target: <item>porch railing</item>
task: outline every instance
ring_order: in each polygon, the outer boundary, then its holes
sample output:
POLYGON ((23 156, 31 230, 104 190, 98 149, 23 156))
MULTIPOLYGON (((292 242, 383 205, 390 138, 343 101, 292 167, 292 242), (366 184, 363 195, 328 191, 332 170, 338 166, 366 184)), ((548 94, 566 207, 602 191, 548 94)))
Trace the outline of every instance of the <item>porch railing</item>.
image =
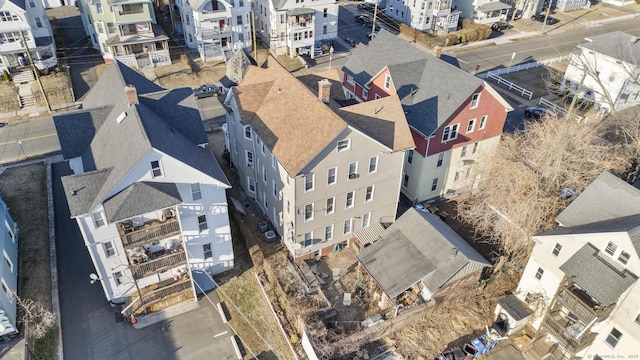
POLYGON ((177 235, 181 232, 178 220, 169 220, 164 223, 160 223, 155 225, 146 225, 140 229, 136 229, 131 232, 121 235, 121 237, 124 247, 133 247, 142 245, 167 238, 171 236, 177 235))
POLYGON ((188 278, 170 285, 155 290, 142 295, 142 302, 140 297, 130 297, 125 303, 121 314, 127 317, 138 312, 138 310, 155 302, 191 289, 191 282, 188 278))
POLYGON ((549 314, 547 314, 544 319, 543 324, 544 328, 548 330, 565 349, 575 354, 577 352, 583 349, 591 343, 595 337, 595 334, 590 332, 586 329, 584 334, 578 339, 568 333, 566 329, 569 324, 569 320, 556 320, 549 314))
POLYGON ((181 252, 161 257, 157 259, 145 262, 141 264, 136 265, 132 265, 132 272, 134 277, 138 279, 143 277, 157 272, 163 270, 173 267, 177 264, 186 263, 186 255, 183 249, 181 252))
POLYGON ((587 305, 574 295, 569 289, 565 288, 560 293, 557 298, 558 301, 573 313, 577 315, 582 321, 588 324, 597 317, 596 312, 593 308, 587 305))

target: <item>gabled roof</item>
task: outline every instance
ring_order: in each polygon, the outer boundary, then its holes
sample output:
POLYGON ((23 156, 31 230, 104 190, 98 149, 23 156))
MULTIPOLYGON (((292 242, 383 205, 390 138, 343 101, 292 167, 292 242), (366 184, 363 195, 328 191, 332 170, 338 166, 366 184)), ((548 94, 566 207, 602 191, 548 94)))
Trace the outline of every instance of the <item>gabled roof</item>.
MULTIPOLYGON (((446 121, 475 93, 483 86, 489 87, 484 81, 442 60, 391 34, 382 29, 375 38, 367 46, 360 46, 356 48, 343 68, 344 72, 352 76, 357 83, 361 85, 368 84, 373 77, 387 67, 391 76, 393 84, 404 108, 409 125, 426 136, 430 135, 446 121)), ((506 108, 510 109, 509 105, 498 94, 494 93, 498 100, 504 104, 506 108)))
POLYGON ((606 306, 617 303, 620 296, 633 284, 638 280, 637 276, 626 269, 622 271, 618 270, 599 255, 599 250, 591 244, 587 243, 562 265, 561 264, 560 269, 590 295, 606 306))
POLYGON ((570 227, 614 219, 631 215, 640 214, 640 191, 616 176, 607 171, 601 174, 563 211, 556 217, 557 221, 563 226, 570 227))
POLYGON ((62 183, 68 203, 71 217, 75 217, 89 212, 96 197, 102 188, 110 172, 110 169, 103 169, 72 175, 66 176, 62 178, 62 183))
POLYGON ((113 106, 104 106, 91 109, 79 110, 63 114, 59 116, 54 116, 53 118, 57 131, 59 140, 64 158, 69 159, 81 156, 82 152, 89 146, 95 134, 112 110, 113 106))
POLYGON ((8 2, 12 3, 20 8, 24 10, 26 10, 26 1, 24 0, 8 0, 8 2))
POLYGON ((356 254, 357 258, 390 298, 394 298, 410 287, 422 280, 426 287, 433 293, 468 263, 473 262, 486 266, 492 266, 484 258, 437 216, 411 208, 406 212, 381 234, 381 239, 356 254))
POLYGON ((347 127, 347 123, 342 119, 329 107, 323 103, 303 84, 278 64, 275 59, 269 58, 269 68, 249 67, 241 84, 232 88, 240 114, 240 119, 243 124, 251 124, 254 129, 290 175, 295 176, 316 156, 347 127))
POLYGON ((103 203, 108 222, 115 222, 160 209, 165 209, 183 202, 175 183, 150 182, 137 182, 129 186, 103 203))
MULTIPOLYGON (((106 108, 111 109, 97 131, 90 131, 87 118, 81 121, 88 130, 82 134, 78 133, 78 138, 65 137, 65 143, 61 142, 64 154, 76 155, 79 149, 90 139, 90 143, 81 154, 85 171, 110 170, 100 175, 101 185, 99 189, 92 189, 97 185, 91 184, 91 201, 84 197, 74 196, 69 192, 73 186, 89 186, 85 181, 94 181, 86 177, 82 180, 71 177, 62 178, 73 217, 89 212, 105 199, 114 188, 139 162, 142 157, 153 149, 161 152, 227 185, 228 181, 210 151, 200 146, 207 143, 205 131, 191 89, 164 90, 119 62, 114 62, 90 91, 82 105, 83 111, 91 112, 106 108), (129 106, 124 88, 129 84, 135 86, 139 103, 129 106)), ((53 116, 59 134, 70 126, 67 122, 76 120, 76 113, 53 116)))
POLYGON ((415 148, 415 144, 405 117, 403 109, 397 96, 386 97, 341 108, 337 110, 338 114, 351 125, 381 143, 385 146, 394 151, 401 151, 415 148))
POLYGON ((600 53, 636 66, 639 66, 638 60, 640 59, 640 41, 638 41, 638 37, 619 31, 615 31, 613 32, 597 35, 586 38, 587 42, 579 45, 580 47, 600 53))

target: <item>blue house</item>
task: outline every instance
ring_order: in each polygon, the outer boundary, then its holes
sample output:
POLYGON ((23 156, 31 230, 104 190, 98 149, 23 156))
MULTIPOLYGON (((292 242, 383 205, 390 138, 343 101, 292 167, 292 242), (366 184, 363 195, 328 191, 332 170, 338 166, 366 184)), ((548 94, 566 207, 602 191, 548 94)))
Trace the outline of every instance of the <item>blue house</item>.
POLYGON ((17 289, 18 251, 18 228, 11 216, 4 200, 0 195, 0 226, 5 227, 0 233, 0 249, 2 252, 3 261, 0 262, 0 284, 2 291, 0 291, 0 336, 9 335, 13 334, 17 332, 16 323, 16 304, 15 293, 17 289))

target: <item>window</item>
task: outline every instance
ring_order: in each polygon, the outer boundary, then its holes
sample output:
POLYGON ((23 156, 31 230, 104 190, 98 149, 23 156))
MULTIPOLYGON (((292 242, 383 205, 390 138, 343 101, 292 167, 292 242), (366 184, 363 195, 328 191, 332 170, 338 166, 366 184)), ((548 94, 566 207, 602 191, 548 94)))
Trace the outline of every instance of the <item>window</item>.
POLYGON ((352 85, 355 85, 355 82, 352 76, 351 75, 347 75, 347 82, 352 85))
POLYGON ((323 25, 323 35, 326 35, 327 33, 327 25, 323 25))
POLYGON ((245 126, 244 129, 244 136, 246 139, 250 139, 252 138, 252 134, 251 127, 249 126, 245 126))
POLYGON ((409 179, 409 175, 405 174, 404 174, 403 178, 403 182, 402 186, 406 188, 408 185, 409 179))
POLYGON ((252 167, 253 167, 254 161, 254 157, 252 152, 250 151, 246 151, 246 162, 247 166, 252 167))
POLYGON ((262 179, 265 184, 267 183, 267 177, 266 170, 263 164, 261 168, 262 172, 262 179))
POLYGON ((211 243, 207 243, 209 244, 203 244, 203 249, 204 259, 212 258, 212 254, 211 243))
MULTIPOLYGON (((35 17, 34 19, 37 27, 39 28, 43 28, 41 27, 43 26, 41 21, 39 17, 35 17)), ((101 27, 100 29, 102 29, 101 27)))
POLYGON ((151 161, 151 166, 152 174, 153 178, 162 176, 162 172, 159 161, 151 161))
POLYGON ((240 15, 238 15, 236 21, 237 21, 237 25, 242 25, 243 23, 242 16, 240 15))
POLYGON ((605 250, 606 253, 612 256, 613 256, 617 249, 617 245, 615 243, 611 242, 609 242, 605 250))
POLYGON ((290 201, 288 200, 286 200, 286 210, 287 214, 290 214, 290 201))
POLYGON ((610 332, 605 341, 614 348, 616 348, 615 347, 619 341, 622 335, 622 333, 618 330, 616 328, 612 328, 611 332, 610 332))
POLYGON ((468 147, 469 146, 465 145, 462 147, 461 156, 462 157, 466 157, 467 153, 468 147))
POLYGON ((8 267, 12 274, 14 271, 13 262, 10 260, 8 254, 3 249, 3 256, 4 260, 8 267))
POLYGON ((275 157, 275 155, 271 154, 272 169, 277 170, 277 161, 275 157))
POLYGON ((478 151, 479 143, 477 142, 475 143, 474 143, 473 147, 472 154, 474 154, 478 151))
POLYGON ((479 129, 481 130, 485 128, 487 117, 487 115, 485 115, 481 117, 481 120, 479 125, 479 129))
POLYGON ((388 74, 385 75, 384 87, 386 90, 390 89, 391 81, 391 76, 388 74))
POLYGON ((373 200, 374 190, 374 185, 371 185, 366 188, 365 199, 365 203, 369 202, 373 200))
POLYGON ((193 201, 201 200, 202 198, 201 190, 200 187, 199 183, 195 183, 190 185, 192 198, 193 201))
POLYGON ((325 230, 324 241, 329 241, 333 239, 333 232, 334 228, 333 224, 325 227, 325 230))
POLYGON ((475 123, 476 119, 471 119, 468 124, 466 132, 469 133, 473 132, 474 130, 475 123))
POLYGON ((618 261, 619 261, 623 264, 626 265, 628 262, 630 258, 630 254, 625 251, 621 251, 620 256, 619 254, 618 261))
POLYGON ((314 190, 314 174, 306 174, 305 177, 305 192, 311 191, 314 190))
POLYGON ((16 243, 15 242, 15 238, 14 233, 8 223, 5 220, 5 227, 8 234, 9 238, 11 238, 12 242, 16 243))
POLYGON ((556 257, 558 256, 562 248, 562 245, 558 243, 556 243, 552 252, 552 255, 556 257))
POLYGON ((199 230, 201 232, 207 230, 208 228, 207 224, 206 215, 201 215, 197 217, 199 230))
POLYGON ((364 88, 363 87, 362 94, 362 98, 364 101, 368 100, 368 90, 364 88))
POLYGON ((29 0, 29 6, 33 8, 34 6, 35 8, 35 4, 34 0, 29 0))
POLYGON ((448 126, 444 128, 443 134, 442 141, 445 142, 449 140, 453 140, 457 138, 457 136, 458 128, 459 124, 453 124, 455 125, 448 126))
POLYGON ((471 109, 473 109, 477 107, 479 103, 480 95, 480 93, 477 93, 472 96, 471 105, 471 109))
POLYGON ((371 213, 364 213, 362 217, 362 228, 366 228, 370 226, 370 221, 371 213))
POLYGON ((323 13, 323 17, 325 17, 325 19, 328 15, 328 8, 324 8, 323 13))
POLYGON ((444 157, 444 153, 440 153, 438 157, 437 163, 437 167, 441 167, 443 163, 444 157))
POLYGON ((121 270, 116 272, 115 271, 112 275, 117 286, 122 285, 123 283, 123 279, 124 275, 121 270))
POLYGON ((101 2, 97 2, 95 5, 96 7, 96 11, 98 14, 102 14, 104 12, 103 7, 101 2))
POLYGON ((314 204, 312 203, 310 204, 305 205, 304 210, 304 219, 305 223, 307 221, 313 220, 314 210, 314 204))
POLYGON ((20 21, 19 17, 18 16, 7 11, 0 11, 0 22, 20 21))
POLYGON ((350 149, 350 139, 346 139, 338 141, 337 146, 337 151, 340 152, 345 151, 350 149))
POLYGON ((358 178, 357 169, 358 171, 358 162, 356 161, 357 162, 351 162, 349 165, 348 179, 354 179, 358 178))
POLYGON ((305 248, 310 247, 313 245, 313 232, 308 232, 304 234, 304 241, 303 245, 305 248))
POLYGON ((535 273, 535 278, 539 280, 541 280, 542 277, 544 273, 544 269, 543 269, 539 267, 537 270, 536 275, 535 273))
POLYGON ((11 303, 13 302, 13 298, 12 293, 9 289, 3 278, 1 281, 1 286, 4 293, 11 303))
POLYGON ((346 199, 345 208, 352 208, 354 205, 354 200, 355 194, 353 191, 346 193, 346 199))
POLYGON ((412 164, 414 152, 414 150, 408 150, 407 153, 407 163, 412 164))
POLYGON ((251 177, 247 177, 248 183, 248 191, 252 193, 255 193, 256 189, 256 186, 255 179, 254 179, 251 177))
POLYGON ((103 243, 103 245, 105 253, 106 256, 109 257, 116 255, 116 251, 111 241, 103 243))
POLYGON ((188 40, 191 44, 193 41, 193 37, 192 33, 189 33, 188 36, 188 40))
POLYGON ((99 228, 103 226, 105 226, 105 222, 104 213, 101 211, 93 213, 92 212, 92 216, 94 223, 95 228, 99 228))
MULTIPOLYGON (((3 32, 5 33, 0 33, 0 44, 4 44, 9 43, 21 41, 22 39, 19 32, 3 32)), ((28 34, 24 34, 25 40, 28 41, 30 40, 28 34)))
POLYGON ((327 185, 329 186, 335 184, 336 184, 337 178, 337 168, 335 167, 328 169, 327 180, 327 185))
POLYGON ((344 235, 348 234, 352 232, 353 219, 348 219, 344 221, 343 229, 343 233, 344 235))
POLYGON ((375 157, 371 157, 369 161, 369 174, 371 174, 377 172, 378 158, 377 156, 373 156, 375 157))
POLYGON ((114 23, 107 23, 107 29, 108 33, 115 33, 115 28, 114 23))
POLYGON ((457 182, 459 179, 461 175, 461 172, 457 171, 456 172, 454 178, 454 182, 457 182))
POLYGON ((263 192, 262 195, 263 201, 263 205, 265 210, 268 209, 268 203, 267 199, 266 192, 263 192))
POLYGON ((334 213, 335 209, 334 207, 335 203, 335 197, 331 197, 326 199, 326 215, 328 215, 334 213))
POLYGON ((437 189, 438 183, 438 178, 434 178, 432 182, 432 184, 431 191, 435 191, 437 189))

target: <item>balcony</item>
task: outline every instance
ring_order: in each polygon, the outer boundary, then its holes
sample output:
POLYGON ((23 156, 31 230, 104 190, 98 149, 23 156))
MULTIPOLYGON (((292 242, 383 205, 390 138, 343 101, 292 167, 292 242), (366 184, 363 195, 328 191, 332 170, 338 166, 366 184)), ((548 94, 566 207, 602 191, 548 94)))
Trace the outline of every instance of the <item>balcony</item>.
POLYGON ((449 15, 451 11, 451 2, 445 1, 441 2, 436 2, 436 3, 433 9, 433 15, 437 17, 441 17, 449 15))
POLYGON ((598 317, 600 313, 601 306, 591 300, 589 296, 585 292, 578 289, 572 289, 568 287, 564 287, 556 297, 557 302, 574 314, 582 321, 587 324, 598 317))
POLYGON ((124 247, 128 248, 141 246, 145 244, 152 243, 173 236, 179 235, 181 231, 179 223, 175 217, 162 222, 158 220, 153 220, 145 222, 142 226, 134 227, 130 220, 118 223, 118 229, 124 247))
POLYGON ((168 307, 185 301, 194 299, 192 283, 189 277, 186 276, 181 279, 176 281, 172 279, 166 280, 140 290, 142 294, 142 298, 136 293, 129 297, 123 306, 122 315, 128 317, 133 314, 135 315, 162 310, 168 307))
POLYGON ((232 35, 231 27, 227 26, 226 27, 220 28, 201 28, 200 36, 202 40, 206 40, 227 37, 231 37, 232 35))
POLYGON ((555 314, 549 313, 545 316, 540 331, 545 331, 551 334, 558 342, 562 346, 568 351, 574 354, 580 351, 592 343, 597 334, 590 332, 582 323, 573 321, 564 316, 561 312, 556 312, 555 314))

